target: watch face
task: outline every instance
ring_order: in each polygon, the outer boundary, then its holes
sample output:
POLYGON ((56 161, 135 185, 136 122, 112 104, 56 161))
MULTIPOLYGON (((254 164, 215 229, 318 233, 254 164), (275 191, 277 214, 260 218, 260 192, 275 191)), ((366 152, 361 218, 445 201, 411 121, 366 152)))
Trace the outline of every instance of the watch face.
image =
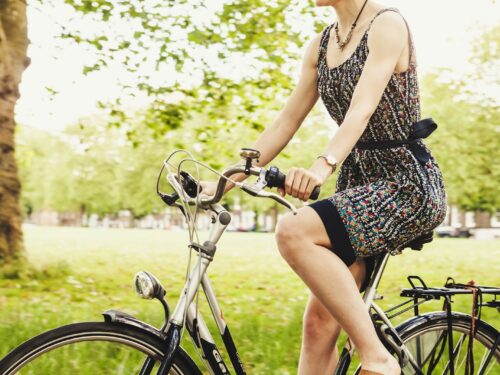
POLYGON ((337 163, 336 159, 333 157, 329 155, 327 156, 326 157, 326 158, 329 164, 333 166, 334 165, 337 163))

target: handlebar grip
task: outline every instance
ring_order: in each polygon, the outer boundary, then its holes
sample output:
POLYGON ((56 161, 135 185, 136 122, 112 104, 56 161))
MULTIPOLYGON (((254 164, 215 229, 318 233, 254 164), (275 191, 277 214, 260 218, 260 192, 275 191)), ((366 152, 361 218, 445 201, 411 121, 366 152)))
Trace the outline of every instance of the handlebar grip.
MULTIPOLYGON (((266 175, 267 186, 273 188, 271 187, 275 187, 284 188, 285 185, 286 175, 279 170, 277 166, 271 166, 267 172, 266 175)), ((320 191, 320 186, 316 186, 311 193, 309 199, 315 200, 319 197, 320 191)))
POLYGON ((311 193, 310 198, 310 199, 315 200, 317 200, 319 196, 320 192, 320 187, 318 186, 316 186, 311 193))

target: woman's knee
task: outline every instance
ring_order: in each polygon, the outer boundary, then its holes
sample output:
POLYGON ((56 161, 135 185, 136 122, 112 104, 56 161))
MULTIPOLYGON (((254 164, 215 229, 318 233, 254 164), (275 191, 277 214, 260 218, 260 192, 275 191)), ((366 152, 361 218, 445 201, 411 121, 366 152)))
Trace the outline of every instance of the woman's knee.
POLYGON ((280 252, 284 259, 290 262, 294 260, 297 252, 301 246, 297 246, 298 242, 304 239, 304 234, 300 227, 300 219, 289 212, 278 221, 275 231, 275 237, 280 252))

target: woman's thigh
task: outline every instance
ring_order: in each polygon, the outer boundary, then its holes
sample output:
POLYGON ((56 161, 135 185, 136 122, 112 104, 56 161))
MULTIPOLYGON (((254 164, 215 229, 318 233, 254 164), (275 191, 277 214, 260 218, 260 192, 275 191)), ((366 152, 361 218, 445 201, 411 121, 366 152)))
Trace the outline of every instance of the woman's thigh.
POLYGON ((318 214, 312 207, 305 206, 298 209, 296 215, 290 212, 279 220, 276 229, 276 234, 278 237, 293 238, 293 237, 307 240, 317 245, 323 246, 331 249, 332 245, 322 221, 318 214))

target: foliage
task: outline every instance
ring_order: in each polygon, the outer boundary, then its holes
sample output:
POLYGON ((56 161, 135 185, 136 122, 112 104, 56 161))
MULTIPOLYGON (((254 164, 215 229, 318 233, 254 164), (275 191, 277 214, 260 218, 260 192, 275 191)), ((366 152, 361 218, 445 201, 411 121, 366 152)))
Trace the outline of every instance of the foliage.
MULTIPOLYGON (((33 198, 33 204, 63 210, 78 210, 103 214, 129 208, 138 217, 159 208, 153 184, 157 166, 166 153, 174 148, 186 148, 218 170, 237 161, 239 147, 248 147, 262 130, 274 120, 291 90, 305 41, 313 37, 297 31, 303 29, 321 29, 325 17, 314 15, 312 4, 295 1, 264 1, 220 2, 210 7, 203 1, 104 1, 64 0, 72 11, 73 22, 65 23, 61 31, 61 39, 73 41, 93 51, 93 60, 82 69, 86 75, 100 69, 118 69, 123 72, 122 95, 113 103, 99 103, 109 115, 105 121, 111 128, 95 127, 94 120, 84 119, 80 124, 88 129, 70 130, 69 138, 82 137, 79 153, 64 151, 66 162, 60 173, 68 180, 47 182, 58 192, 53 196, 45 196, 45 203, 33 198), (126 97, 140 97, 146 95, 150 104, 139 111, 121 104, 126 97), (59 196, 68 200, 61 206, 56 201, 59 196)), ((313 154, 298 152, 301 146, 296 147, 290 146, 277 161, 278 166, 292 154, 294 162, 308 167, 313 154)), ((324 130, 311 127, 308 143, 326 144, 326 139, 317 139, 310 134, 324 130)), ((40 2, 42 11, 50 13, 51 7, 61 6, 59 1, 40 2)), ((225 202, 231 205, 238 194, 246 205, 247 198, 241 191, 225 197, 225 202)), ((273 203, 259 200, 254 209, 265 210, 273 203)), ((36 193, 33 189, 26 192, 26 197, 36 193)), ((28 212, 33 208, 25 201, 28 212)))
MULTIPOLYGON (((283 0, 275 1, 256 0, 215 2, 208 8, 205 1, 160 1, 137 2, 128 0, 108 1, 64 0, 75 10, 74 17, 80 21, 93 21, 93 28, 78 27, 82 22, 64 24, 61 36, 93 49, 96 57, 83 69, 86 74, 104 68, 125 69, 134 80, 125 79, 122 83, 124 97, 145 95, 152 100, 143 124, 159 133, 178 128, 195 113, 203 113, 211 123, 231 129, 238 124, 261 129, 267 124, 256 116, 256 111, 277 109, 292 89, 292 79, 295 66, 289 62, 299 60, 304 42, 313 36, 298 32, 298 25, 306 23, 309 29, 322 29, 322 17, 312 17, 313 8, 309 2, 283 0), (166 73, 176 71, 175 77, 166 73)), ((129 115, 119 99, 114 103, 107 103, 102 106, 112 105, 117 125, 129 115)), ((43 2, 45 8, 48 12, 52 3, 43 2)))
MULTIPOLYGON (((198 158, 218 170, 237 161, 239 148, 248 147, 265 127, 271 124, 293 86, 294 67, 291 61, 300 62, 299 51, 310 36, 300 34, 291 26, 306 23, 320 29, 322 18, 312 14, 309 4, 292 1, 262 1, 220 2, 213 13, 200 1, 152 1, 146 2, 65 0, 74 11, 74 18, 83 22, 93 20, 94 27, 78 27, 79 22, 65 24, 62 37, 90 47, 95 53, 95 60, 84 69, 87 74, 102 68, 125 69, 129 74, 123 81, 123 96, 148 95, 151 104, 140 110, 121 105, 122 96, 114 104, 100 103, 107 117, 82 119, 79 125, 68 129, 62 139, 49 139, 43 135, 36 141, 34 133, 25 135, 35 149, 22 148, 24 189, 23 200, 26 211, 48 207, 61 211, 68 210, 106 214, 129 208, 138 217, 161 209, 162 205, 154 194, 154 184, 159 164, 167 153, 176 148, 187 148, 198 158), (176 75, 164 74, 175 67, 176 75), (204 9, 202 18, 197 16, 199 9, 204 9)), ((476 88, 498 83, 498 77, 493 74, 498 63, 498 29, 492 29, 477 42, 471 60, 475 68, 468 78, 443 81, 447 72, 439 71, 424 78, 421 91, 425 111, 440 123, 438 134, 428 140, 442 167, 450 200, 464 209, 493 211, 499 207, 496 191, 499 182, 498 151, 496 146, 498 135, 498 109, 493 96, 476 88)), ((272 163, 286 171, 291 166, 309 167, 319 149, 323 149, 332 134, 314 110, 292 141, 272 163)), ((246 207, 262 212, 276 205, 268 200, 256 200, 235 189, 224 200, 230 206, 237 198, 246 207)), ((334 191, 333 177, 322 190, 324 196, 334 191)), ((193 173, 195 165, 183 164, 193 173)), ((43 3, 47 11, 53 3, 43 3)), ((216 176, 203 173, 209 179, 216 176)))
POLYGON ((494 212, 500 208, 500 196, 497 191, 500 184, 500 149, 498 145, 500 130, 500 107, 495 92, 500 83, 494 67, 498 67, 500 63, 498 47, 500 43, 499 27, 496 27, 482 36, 475 45, 476 47, 471 59, 474 68, 468 76, 460 79, 454 78, 449 70, 440 70, 425 77, 422 87, 422 102, 427 115, 434 117, 439 126, 436 136, 430 137, 428 141, 443 171, 450 203, 456 204, 464 210, 474 210, 494 212))
MULTIPOLYGON (((197 114, 180 129, 172 130, 161 136, 141 124, 142 113, 138 113, 136 119, 123 124, 119 127, 106 126, 106 118, 89 117, 81 120, 79 124, 69 127, 59 136, 21 126, 18 135, 18 157, 21 165, 23 188, 22 202, 26 213, 49 208, 60 212, 69 211, 103 214, 114 214, 127 208, 137 217, 160 211, 164 206, 155 193, 157 176, 163 160, 174 149, 183 148, 191 152, 196 159, 205 162, 218 171, 238 161, 238 150, 242 147, 248 147, 258 134, 258 130, 239 124, 232 129, 200 126, 208 121, 204 115, 197 114), (134 142, 130 135, 141 137, 142 142, 134 142)), ((293 165, 308 167, 313 161, 316 151, 324 147, 329 139, 328 125, 321 123, 318 115, 313 115, 299 130, 292 141, 272 164, 277 166, 284 172, 293 165)), ((224 197, 223 203, 232 205, 237 197, 244 207, 264 212, 276 204, 268 200, 253 198, 236 188, 224 197)), ((218 176, 203 168, 199 168, 200 178, 214 181, 218 176)), ((197 177, 196 164, 187 161, 181 167, 197 177)), ((333 177, 323 189, 324 195, 332 191, 334 181, 333 177)), ((175 157, 172 164, 177 165, 180 159, 175 157)), ((167 189, 166 182, 160 188, 167 189)))

